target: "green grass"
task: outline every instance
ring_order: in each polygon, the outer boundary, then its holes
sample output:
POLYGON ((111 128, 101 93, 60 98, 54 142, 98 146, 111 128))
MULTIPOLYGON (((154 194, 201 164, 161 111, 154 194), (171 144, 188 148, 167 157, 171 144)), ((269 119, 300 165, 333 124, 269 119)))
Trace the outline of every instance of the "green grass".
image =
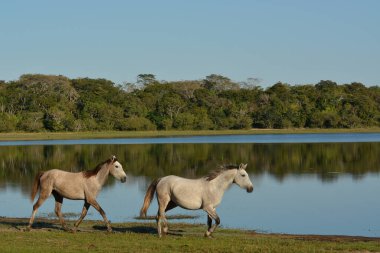
POLYGON ((303 129, 260 129, 238 130, 202 130, 196 131, 190 130, 178 131, 180 130, 160 131, 125 131, 91 132, 51 132, 29 133, 20 132, 12 133, 0 133, 0 141, 25 140, 45 140, 68 139, 77 139, 100 138, 130 138, 153 137, 178 136, 210 135, 222 135, 245 134, 273 134, 316 133, 359 133, 380 132, 380 128, 367 128, 345 129, 303 129))
POLYGON ((13 219, 1 218, 0 223, 0 252, 7 252, 136 252, 376 252, 380 252, 380 239, 353 237, 331 236, 309 236, 295 235, 261 234, 250 231, 217 228, 213 239, 203 238, 206 225, 170 223, 169 234, 161 239, 157 237, 154 223, 124 223, 112 224, 114 233, 107 233, 102 222, 98 221, 86 221, 80 226, 80 230, 76 233, 65 232, 61 230, 56 220, 39 220, 35 225, 35 229, 29 232, 24 232, 23 229, 27 224, 25 219, 13 219))

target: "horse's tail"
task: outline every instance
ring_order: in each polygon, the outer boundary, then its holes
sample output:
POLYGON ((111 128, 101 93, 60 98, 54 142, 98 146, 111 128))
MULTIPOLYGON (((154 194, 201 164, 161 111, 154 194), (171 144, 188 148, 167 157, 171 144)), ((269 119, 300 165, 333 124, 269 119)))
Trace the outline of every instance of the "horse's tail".
POLYGON ((154 196, 155 190, 156 192, 156 187, 159 182, 161 179, 162 178, 158 178, 154 180, 153 181, 149 186, 145 196, 143 205, 140 211, 140 217, 146 217, 146 214, 152 200, 154 196))
POLYGON ((32 202, 33 202, 37 192, 40 187, 40 180, 41 176, 45 173, 43 172, 39 172, 35 177, 34 182, 32 187, 32 191, 30 197, 32 202))

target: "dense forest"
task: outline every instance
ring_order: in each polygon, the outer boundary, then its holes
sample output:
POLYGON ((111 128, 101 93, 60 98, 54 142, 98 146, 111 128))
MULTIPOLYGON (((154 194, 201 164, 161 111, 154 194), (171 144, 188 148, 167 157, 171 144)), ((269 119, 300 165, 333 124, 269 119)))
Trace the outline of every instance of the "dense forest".
POLYGON ((380 86, 367 87, 361 83, 339 84, 325 79, 316 84, 294 85, 279 82, 265 89, 257 85, 257 80, 249 79, 244 82, 235 82, 224 76, 213 74, 201 80, 175 81, 158 81, 153 74, 140 74, 135 83, 125 83, 117 85, 107 79, 98 79, 84 78, 70 79, 64 76, 33 74, 25 74, 15 81, 0 81, 0 132, 24 131, 28 132, 49 131, 90 131, 113 130, 160 130, 179 129, 184 130, 270 128, 350 128, 380 126, 380 86))

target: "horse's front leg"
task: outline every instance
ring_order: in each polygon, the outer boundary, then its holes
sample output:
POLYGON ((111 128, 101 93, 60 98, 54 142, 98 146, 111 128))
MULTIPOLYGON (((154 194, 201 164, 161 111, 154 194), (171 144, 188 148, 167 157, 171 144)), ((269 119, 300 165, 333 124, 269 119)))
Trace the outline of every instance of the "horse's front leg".
POLYGON ((208 214, 207 216, 207 221, 208 229, 209 231, 212 225, 212 219, 208 214))
POLYGON ((90 204, 86 201, 85 201, 82 211, 80 218, 75 222, 74 227, 74 232, 75 232, 80 224, 83 220, 84 218, 87 214, 88 210, 90 206, 90 204))
POLYGON ((112 230, 109 220, 108 220, 104 211, 100 206, 96 200, 94 199, 86 199, 87 202, 92 206, 100 213, 103 218, 105 223, 106 223, 107 229, 108 232, 112 232, 112 230))
POLYGON ((203 209, 207 212, 208 216, 208 222, 207 220, 208 228, 208 229, 205 234, 205 237, 207 237, 211 238, 211 235, 215 230, 220 223, 220 219, 216 212, 215 208, 211 207, 210 207, 203 209), (213 226, 212 223, 212 219, 215 220, 215 224, 213 226))

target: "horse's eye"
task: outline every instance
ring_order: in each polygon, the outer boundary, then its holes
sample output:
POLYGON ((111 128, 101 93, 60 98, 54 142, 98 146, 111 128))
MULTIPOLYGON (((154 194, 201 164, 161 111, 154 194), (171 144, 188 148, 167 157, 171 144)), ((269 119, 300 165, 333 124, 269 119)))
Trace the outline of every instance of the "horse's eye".
POLYGON ((244 177, 247 175, 244 174, 240 176, 244 177))
POLYGON ((119 168, 119 166, 117 165, 114 167, 119 168))

